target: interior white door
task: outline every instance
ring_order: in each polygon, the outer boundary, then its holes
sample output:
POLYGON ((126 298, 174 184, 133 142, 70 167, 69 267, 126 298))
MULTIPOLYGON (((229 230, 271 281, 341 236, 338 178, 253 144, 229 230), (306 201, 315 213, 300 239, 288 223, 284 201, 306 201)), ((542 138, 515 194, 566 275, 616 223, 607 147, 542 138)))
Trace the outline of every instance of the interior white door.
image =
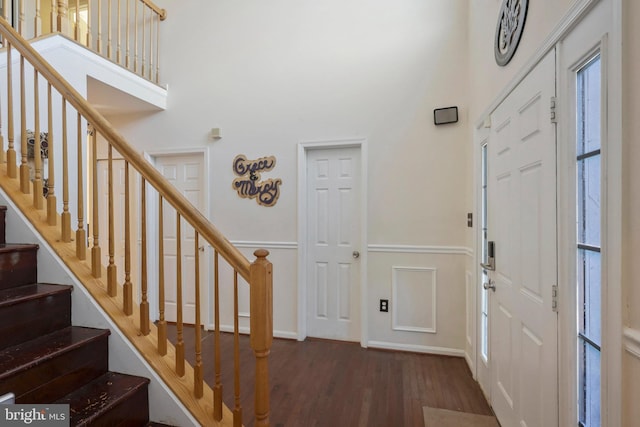
MULTIPOLYGON (((160 156, 155 159, 155 166, 167 180, 172 184, 200 211, 204 211, 204 162, 202 154, 160 156)), ((177 294, 176 290, 177 280, 177 251, 178 247, 177 228, 177 216, 175 210, 168 205, 165 200, 163 211, 165 287, 165 317, 167 321, 176 321, 177 305, 177 294)), ((180 243, 182 267, 182 278, 183 322, 193 325, 195 318, 195 234, 193 229, 181 218, 181 236, 180 243)), ((206 262, 201 259, 200 266, 201 287, 204 283, 206 262)), ((201 239, 199 245, 205 245, 201 239)))
POLYGON ((340 340, 359 341, 361 329, 360 308, 360 268, 359 264, 360 220, 360 170, 361 166, 360 149, 353 147, 347 148, 317 149, 307 151, 307 189, 308 235, 306 272, 307 280, 307 332, 309 336, 340 340))
POLYGON ((491 293, 490 348, 492 377, 491 390, 492 405, 502 427, 553 427, 558 425, 558 389, 557 314, 552 307, 552 286, 557 283, 556 228, 556 131, 550 117, 550 100, 555 94, 555 52, 551 51, 541 62, 492 114, 489 147, 488 205, 489 209, 489 241, 495 241, 495 271, 489 273, 496 291, 491 293))

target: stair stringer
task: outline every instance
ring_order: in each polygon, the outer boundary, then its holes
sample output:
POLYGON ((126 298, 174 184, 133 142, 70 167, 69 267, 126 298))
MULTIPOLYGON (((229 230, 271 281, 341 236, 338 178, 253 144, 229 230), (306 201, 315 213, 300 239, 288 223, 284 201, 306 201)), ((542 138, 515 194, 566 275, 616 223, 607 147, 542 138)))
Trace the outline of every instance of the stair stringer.
POLYGON ((0 204, 7 206, 7 217, 11 219, 11 226, 6 229, 6 242, 26 242, 40 244, 38 255, 38 271, 39 281, 46 278, 46 282, 69 284, 75 288, 72 294, 72 325, 109 329, 111 333, 109 340, 109 369, 120 372, 149 378, 149 402, 150 420, 176 426, 192 426, 196 427, 200 425, 139 352, 134 347, 109 316, 99 305, 46 241, 2 189, 0 189, 0 204))

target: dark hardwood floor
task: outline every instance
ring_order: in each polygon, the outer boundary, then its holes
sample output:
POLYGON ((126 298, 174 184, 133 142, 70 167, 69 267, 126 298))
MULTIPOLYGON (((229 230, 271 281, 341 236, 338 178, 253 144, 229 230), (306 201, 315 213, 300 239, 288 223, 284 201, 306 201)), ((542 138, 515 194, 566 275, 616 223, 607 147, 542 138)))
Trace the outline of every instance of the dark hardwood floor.
MULTIPOLYGON (((401 427, 424 426, 422 407, 427 406, 487 415, 493 414, 478 385, 473 379, 464 359, 460 358, 360 348, 360 344, 311 339, 301 342, 290 340, 274 339, 270 357, 271 411, 271 426, 302 427, 401 427)), ((253 426, 253 355, 250 349, 248 336, 240 336, 242 373, 241 380, 241 399, 245 426, 253 426)), ((221 338, 224 402, 233 409, 233 334, 222 333, 221 338)), ((214 382, 213 362, 214 333, 202 331, 202 338, 205 381, 211 386, 214 382)), ((184 339, 187 359, 192 363, 195 359, 194 348, 194 331, 192 327, 185 327, 184 339)), ((175 326, 169 326, 169 339, 175 343, 175 326)))

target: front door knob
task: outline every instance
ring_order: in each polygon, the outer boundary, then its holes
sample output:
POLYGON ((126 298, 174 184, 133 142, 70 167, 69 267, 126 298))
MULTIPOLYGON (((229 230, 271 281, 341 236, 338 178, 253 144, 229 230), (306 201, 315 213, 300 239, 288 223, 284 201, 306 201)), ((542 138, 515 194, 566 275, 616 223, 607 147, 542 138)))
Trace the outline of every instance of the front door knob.
POLYGON ((358 259, 360 256, 360 255, 359 251, 353 251, 353 254, 352 255, 354 259, 358 259))

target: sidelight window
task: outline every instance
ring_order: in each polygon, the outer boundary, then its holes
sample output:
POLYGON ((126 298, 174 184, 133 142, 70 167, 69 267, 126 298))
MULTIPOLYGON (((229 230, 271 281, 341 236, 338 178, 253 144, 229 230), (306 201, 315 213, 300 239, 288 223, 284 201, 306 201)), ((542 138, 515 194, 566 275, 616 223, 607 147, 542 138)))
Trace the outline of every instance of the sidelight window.
MULTIPOLYGON (((481 234, 481 246, 482 250, 481 257, 483 263, 488 263, 487 245, 488 243, 488 212, 487 208, 488 200, 487 194, 488 186, 488 148, 486 143, 481 146, 481 234)), ((488 292, 480 292, 481 298, 480 305, 481 309, 480 328, 480 347, 481 355, 485 362, 488 360, 488 292)), ((489 282, 488 270, 482 269, 481 279, 481 283, 489 282)))
POLYGON ((601 417, 601 301, 602 278, 601 271, 601 119, 601 62, 599 54, 577 71, 577 147, 576 168, 577 190, 576 210, 577 214, 577 252, 576 256, 578 297, 577 305, 578 347, 578 412, 579 427, 600 427, 601 417))

